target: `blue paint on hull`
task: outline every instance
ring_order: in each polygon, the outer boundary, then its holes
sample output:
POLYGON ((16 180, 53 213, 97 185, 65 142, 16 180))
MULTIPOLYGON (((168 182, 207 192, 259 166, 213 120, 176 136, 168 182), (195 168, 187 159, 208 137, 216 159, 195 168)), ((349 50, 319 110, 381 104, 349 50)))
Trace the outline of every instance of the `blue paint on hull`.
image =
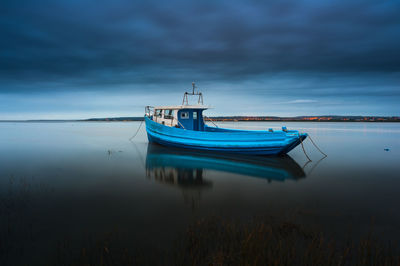
POLYGON ((288 131, 276 131, 272 132, 266 131, 256 131, 242 130, 226 129, 207 127, 205 131, 196 131, 166 126, 155 122, 146 116, 145 119, 147 133, 149 142, 154 142, 166 146, 182 148, 204 150, 220 152, 259 155, 272 155, 285 154, 300 144, 300 137, 303 141, 307 136, 305 133, 301 134, 297 131, 292 130, 288 131))

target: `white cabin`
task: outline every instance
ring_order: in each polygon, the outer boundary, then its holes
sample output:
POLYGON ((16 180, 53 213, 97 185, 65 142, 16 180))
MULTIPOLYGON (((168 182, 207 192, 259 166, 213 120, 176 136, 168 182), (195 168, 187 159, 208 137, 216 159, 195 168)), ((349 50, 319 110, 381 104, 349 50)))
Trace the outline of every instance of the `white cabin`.
POLYGON ((209 108, 209 107, 202 105, 179 105, 175 106, 162 106, 154 107, 154 111, 152 119, 156 122, 162 124, 166 126, 175 127, 198 131, 203 131, 204 129, 203 111, 209 108))

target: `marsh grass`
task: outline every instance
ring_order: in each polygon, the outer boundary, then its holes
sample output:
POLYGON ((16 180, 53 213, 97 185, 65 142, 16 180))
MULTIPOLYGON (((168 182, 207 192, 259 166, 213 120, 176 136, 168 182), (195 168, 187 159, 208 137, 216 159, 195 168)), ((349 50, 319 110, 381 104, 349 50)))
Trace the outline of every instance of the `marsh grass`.
POLYGON ((51 265, 168 265, 167 257, 167 253, 151 246, 146 246, 145 244, 137 243, 133 240, 129 242, 118 233, 112 232, 104 235, 101 239, 95 240, 88 239, 83 247, 76 247, 68 240, 60 241, 57 246, 57 250, 55 255, 51 260, 51 265))
POLYGON ((349 238, 343 242, 333 238, 326 238, 322 231, 306 229, 300 225, 291 222, 277 221, 267 218, 256 218, 247 222, 228 221, 215 218, 201 220, 190 226, 176 255, 174 264, 179 265, 400 265, 400 259, 399 250, 389 244, 385 244, 372 237, 371 233, 361 240, 356 241, 349 238))
POLYGON ((322 232, 308 229, 294 223, 274 220, 270 218, 255 218, 249 221, 241 222, 216 218, 201 219, 192 224, 182 236, 177 239, 172 247, 162 250, 151 247, 118 247, 118 237, 111 234, 102 240, 88 245, 80 249, 80 253, 73 257, 73 253, 68 243, 59 248, 56 264, 63 265, 400 265, 399 251, 397 247, 382 243, 369 234, 364 238, 356 241, 349 238, 343 241, 331 238, 326 238, 322 232))

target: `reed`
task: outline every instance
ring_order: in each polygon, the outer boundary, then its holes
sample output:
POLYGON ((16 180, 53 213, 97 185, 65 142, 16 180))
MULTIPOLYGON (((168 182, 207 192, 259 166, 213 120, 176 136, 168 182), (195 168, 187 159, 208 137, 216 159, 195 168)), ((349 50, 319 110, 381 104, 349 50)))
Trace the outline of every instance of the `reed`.
POLYGON ((178 238, 170 250, 162 250, 151 247, 145 247, 130 249, 126 247, 117 247, 115 239, 109 237, 92 245, 82 248, 80 254, 75 257, 70 257, 71 251, 67 244, 57 251, 61 254, 55 264, 76 265, 312 265, 400 265, 400 254, 397 248, 374 239, 370 233, 363 239, 341 241, 331 238, 326 238, 321 231, 306 229, 302 226, 294 223, 262 218, 255 218, 249 221, 241 222, 233 220, 226 220, 219 218, 206 218, 193 223, 182 236, 178 238))
POLYGON ((297 224, 283 221, 277 222, 270 219, 256 218, 248 222, 228 221, 214 218, 201 220, 190 226, 182 241, 181 245, 176 251, 174 259, 174 265, 400 265, 400 255, 399 250, 388 244, 383 243, 373 238, 371 233, 357 241, 352 240, 340 241, 326 238, 321 231, 307 229, 297 224))

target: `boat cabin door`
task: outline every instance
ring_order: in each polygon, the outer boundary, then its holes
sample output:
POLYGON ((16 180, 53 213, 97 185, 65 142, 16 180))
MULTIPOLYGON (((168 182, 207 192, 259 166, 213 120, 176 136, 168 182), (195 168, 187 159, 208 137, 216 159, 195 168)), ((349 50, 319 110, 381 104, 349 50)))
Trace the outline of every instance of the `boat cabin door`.
POLYGON ((198 115, 198 111, 193 111, 193 130, 198 131, 199 129, 199 122, 198 115))

